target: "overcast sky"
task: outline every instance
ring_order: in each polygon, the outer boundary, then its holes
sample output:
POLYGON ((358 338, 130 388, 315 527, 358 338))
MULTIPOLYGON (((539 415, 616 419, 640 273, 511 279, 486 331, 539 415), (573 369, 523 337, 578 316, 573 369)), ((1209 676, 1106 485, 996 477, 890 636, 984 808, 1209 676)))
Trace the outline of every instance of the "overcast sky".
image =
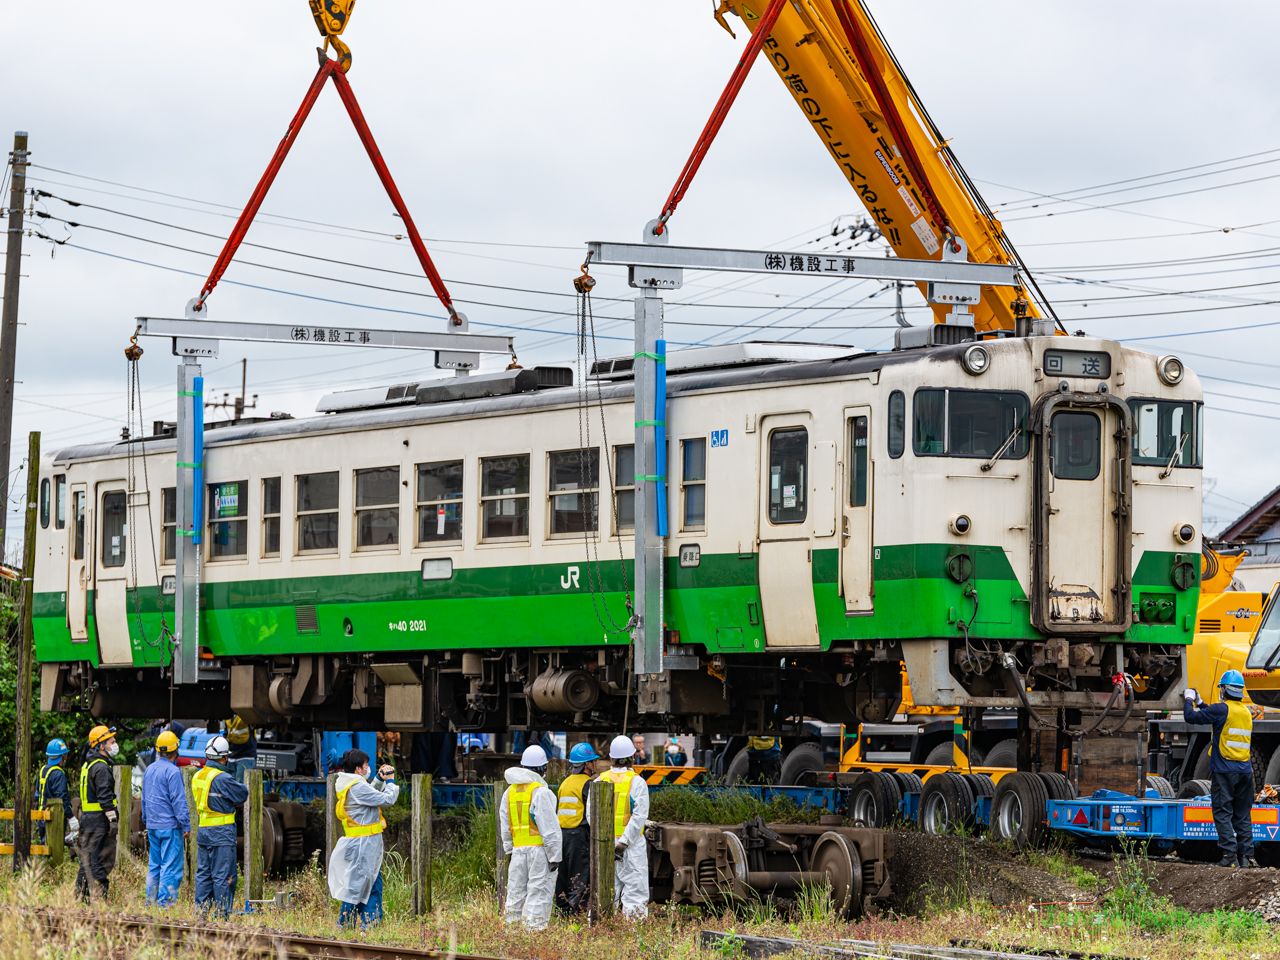
MULTIPOLYGON (((1180 354, 1206 379, 1206 529, 1216 530, 1280 482, 1280 144, 1274 46, 1280 15, 1276 3, 976 4, 871 1, 871 9, 931 114, 1072 329, 1180 354)), ((712 19, 713 2, 490 4, 362 0, 344 37, 355 53, 350 79, 393 175, 450 289, 478 332, 514 332, 522 364, 573 361, 572 281, 587 239, 634 240, 657 212, 741 52, 747 31, 732 40, 712 19)), ((45 449, 118 437, 126 416, 125 348, 135 315, 181 316, 262 172, 315 71, 317 34, 304 1, 253 4, 218 14, 205 5, 137 1, 118 17, 86 2, 15 5, 9 15, 0 116, 0 137, 29 130, 34 164, 29 183, 62 199, 42 199, 36 228, 66 245, 26 237, 13 446, 25 452, 27 430, 43 430, 45 449)), ((334 90, 324 91, 247 239, 258 244, 342 261, 340 266, 246 246, 210 301, 214 319, 444 329, 435 301, 334 90)), ((856 219, 863 209, 776 75, 763 61, 752 74, 671 227, 679 244, 797 249, 856 219)), ((892 295, 870 280, 817 291, 769 278, 692 276, 668 315, 671 342, 785 338, 883 348, 892 343, 892 295), (695 326, 699 322, 776 328, 772 330, 695 326)), ((205 363, 207 392, 238 391, 242 356, 258 410, 310 414, 324 391, 432 376, 429 355, 226 343, 218 360, 205 363)), ((175 362, 163 341, 149 340, 142 364, 145 421, 173 418, 175 362)), ((598 316, 630 318, 629 292, 619 271, 597 269, 598 316)), ((628 320, 598 324, 601 353, 628 353, 632 326, 628 320)), ((907 291, 918 323, 929 318, 915 290, 907 291)))

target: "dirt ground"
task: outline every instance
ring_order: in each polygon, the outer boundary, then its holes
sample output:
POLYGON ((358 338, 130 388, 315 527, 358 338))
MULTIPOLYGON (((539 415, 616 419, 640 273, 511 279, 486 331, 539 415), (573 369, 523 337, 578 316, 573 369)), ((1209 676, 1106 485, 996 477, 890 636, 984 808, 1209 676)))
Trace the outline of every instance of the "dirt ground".
MULTIPOLYGON (((1153 894, 1170 898, 1173 904, 1194 912, 1206 912, 1221 908, 1259 908, 1280 893, 1280 870, 1273 868, 1246 869, 1225 868, 1209 864, 1156 859, 1148 860, 1148 877, 1153 894)), ((1080 865, 1102 876, 1110 887, 1114 882, 1115 870, 1113 862, 1082 859, 1080 865)))
POLYGON ((1082 890, 1067 880, 1033 867, 1024 859, 987 841, 903 831, 893 833, 894 849, 891 865, 895 890, 894 908, 901 913, 914 914, 967 898, 983 900, 997 906, 1050 902, 1083 902, 1093 900, 1094 894, 1082 890))

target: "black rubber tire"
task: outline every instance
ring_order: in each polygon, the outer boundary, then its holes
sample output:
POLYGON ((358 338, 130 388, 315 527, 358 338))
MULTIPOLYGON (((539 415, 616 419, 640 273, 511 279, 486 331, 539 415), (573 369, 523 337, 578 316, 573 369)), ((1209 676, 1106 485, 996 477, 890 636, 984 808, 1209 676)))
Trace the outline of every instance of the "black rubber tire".
POLYGON ((1017 768, 1017 742, 1013 739, 1007 739, 997 743, 987 754, 982 765, 989 768, 1017 768))
POLYGON ((1045 785, 1049 799, 1057 801, 1069 801, 1077 798, 1077 792, 1075 787, 1066 776, 1055 772, 1041 772, 1037 774, 1045 785))
POLYGON ((779 785, 799 785, 801 775, 808 772, 824 772, 826 766, 822 751, 821 744, 806 742, 798 745, 784 756, 781 766, 779 785))
POLYGON ((1175 792, 1172 786, 1166 778, 1150 774, 1146 778, 1148 789, 1154 789, 1157 793, 1158 797, 1162 799, 1171 799, 1175 798, 1175 792))
POLYGON ((1043 780, 1032 772, 1016 771, 1002 777, 996 787, 992 805, 992 834, 998 840, 1009 842, 1019 850, 1040 844, 1046 831, 1045 822, 1048 794, 1043 780))
POLYGON ((960 774, 969 785, 975 800, 980 797, 994 797, 995 784, 989 775, 983 774, 966 774, 960 774))
POLYGON ((894 771, 890 774, 895 778, 904 797, 909 793, 921 794, 923 790, 923 783, 920 777, 914 773, 901 771, 894 771))
POLYGON ((724 777, 724 784, 731 785, 746 782, 748 774, 748 760, 746 748, 742 748, 734 757, 726 769, 724 777))
POLYGON ((1268 763, 1264 771, 1264 782, 1267 784, 1280 785, 1280 747, 1277 747, 1272 753, 1268 763))
POLYGON ((935 766, 952 767, 954 763, 954 747, 952 742, 948 741, 935 746, 926 757, 924 763, 928 766, 935 766))
POLYGON ((902 793, 897 781, 891 774, 876 771, 860 774, 851 785, 849 797, 848 819, 855 826, 863 826, 874 829, 884 829, 897 819, 902 793))
POLYGON ((1181 785, 1175 796, 1177 800, 1192 799, 1209 795, 1211 787, 1210 781, 1206 780, 1189 780, 1181 785))
POLYGON ((1280 842, 1262 842, 1254 844, 1254 858, 1261 867, 1280 867, 1280 842))
POLYGON ((973 793, 968 783, 961 775, 952 772, 942 772, 929 777, 922 792, 919 810, 919 825, 926 834, 937 835, 953 832, 961 826, 967 827, 972 824, 973 793))
POLYGON ((1216 863, 1222 855, 1216 841, 1206 840, 1184 840, 1175 843, 1175 849, 1179 857, 1184 860, 1208 863, 1216 863))
POLYGON ((1210 765, 1211 761, 1210 748, 1207 744, 1198 757, 1193 769, 1193 779, 1202 780, 1209 780, 1211 774, 1210 765))
POLYGON ((1255 794, 1260 791, 1266 782, 1266 774, 1270 758, 1257 747, 1251 747, 1251 762, 1255 794))

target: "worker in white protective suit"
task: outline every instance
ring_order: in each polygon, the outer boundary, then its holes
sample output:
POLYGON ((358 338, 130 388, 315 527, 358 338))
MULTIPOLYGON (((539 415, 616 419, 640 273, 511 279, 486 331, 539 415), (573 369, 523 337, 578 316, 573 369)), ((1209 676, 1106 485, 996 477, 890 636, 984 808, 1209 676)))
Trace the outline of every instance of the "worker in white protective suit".
POLYGON ((344 829, 344 836, 338 839, 329 860, 328 883, 331 896, 342 903, 338 926, 347 927, 358 918, 362 927, 377 923, 383 918, 381 866, 384 852, 382 833, 387 825, 380 808, 394 805, 400 790, 394 780, 394 769, 389 765, 382 765, 370 783, 369 756, 363 750, 353 749, 342 755, 343 771, 338 774, 336 784, 336 815, 344 829))
POLYGON ((522 922, 525 927, 536 930, 546 929, 552 911, 558 870, 562 859, 562 832, 557 812, 557 798, 544 779, 548 758, 542 746, 532 745, 523 750, 520 766, 507 769, 503 777, 509 785, 500 802, 499 822, 504 853, 511 857, 508 871, 504 923, 522 922))
MULTIPOLYGON (((623 915, 631 919, 647 918, 649 894, 648 850, 643 831, 649 814, 649 790, 644 778, 631 769, 636 748, 631 739, 625 736, 617 736, 610 744, 611 768, 600 775, 596 780, 613 785, 615 800, 614 834, 615 838, 615 907, 620 905, 623 915)), ((588 822, 592 816, 588 806, 588 822)))

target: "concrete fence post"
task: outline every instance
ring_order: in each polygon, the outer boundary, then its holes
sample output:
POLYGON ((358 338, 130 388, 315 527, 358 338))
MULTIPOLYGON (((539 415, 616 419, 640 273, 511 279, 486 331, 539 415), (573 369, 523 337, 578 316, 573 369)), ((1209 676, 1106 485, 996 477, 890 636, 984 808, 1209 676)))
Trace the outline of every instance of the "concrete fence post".
POLYGON ((244 804, 244 871, 246 888, 246 900, 263 900, 264 876, 263 839, 263 771, 259 769, 250 769, 245 772, 245 784, 250 794, 244 804))
POLYGON ((501 836, 501 801, 507 787, 505 781, 499 780, 492 783, 492 799, 495 830, 495 890, 500 910, 505 905, 507 881, 507 864, 501 836))
POLYGON ((131 844, 131 815, 133 802, 132 789, 132 766, 118 764, 113 766, 114 783, 118 818, 117 827, 117 862, 123 862, 132 857, 131 844))
POLYGON ((612 782, 596 781, 590 792, 589 800, 591 807, 590 872, 591 879, 589 905, 590 916, 593 921, 598 921, 614 912, 615 888, 614 824, 615 792, 612 782))
POLYGON ((331 773, 327 775, 326 792, 325 835, 324 860, 325 869, 327 874, 331 854, 339 837, 339 825, 336 814, 336 806, 337 798, 336 787, 337 773, 331 773))
POLYGON ((412 774, 411 779, 411 806, 412 812, 411 831, 411 869, 413 880, 413 911, 415 916, 426 916, 432 912, 432 820, 433 810, 432 777, 425 774, 412 774))
POLYGON ((187 867, 184 883, 194 890, 195 878, 197 866, 197 848, 199 828, 198 812, 192 787, 193 779, 199 768, 189 765, 180 767, 184 784, 184 789, 188 805, 189 817, 189 833, 188 846, 186 851, 187 867))

